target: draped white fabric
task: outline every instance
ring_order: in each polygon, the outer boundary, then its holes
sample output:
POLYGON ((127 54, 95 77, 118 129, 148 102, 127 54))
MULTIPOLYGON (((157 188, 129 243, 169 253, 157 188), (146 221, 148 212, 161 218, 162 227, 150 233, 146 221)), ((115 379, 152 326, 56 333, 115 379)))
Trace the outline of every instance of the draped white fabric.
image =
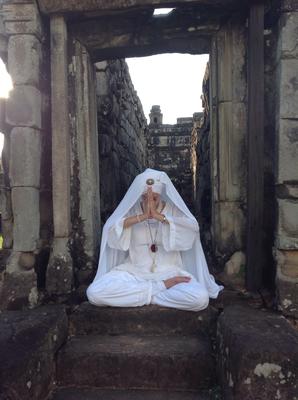
MULTIPOLYGON (((209 272, 205 257, 201 244, 198 223, 187 207, 166 173, 151 169, 146 169, 146 171, 136 177, 119 205, 104 225, 103 229, 100 253, 97 272, 92 285, 111 270, 125 271, 144 279, 149 279, 157 282, 168 277, 187 274, 195 278, 198 282, 208 293, 210 298, 216 298, 222 286, 217 285, 213 277, 209 272), (123 223, 126 216, 139 214, 141 196, 146 188, 148 178, 163 184, 162 198, 167 203, 163 212, 170 224, 162 224, 157 237, 158 252, 156 254, 157 271, 153 273, 149 272, 152 262, 151 256, 148 250, 148 242, 143 236, 149 233, 145 222, 123 230, 123 223), (145 241, 143 250, 140 241, 145 241)), ((152 224, 152 231, 156 231, 158 223, 152 224)))

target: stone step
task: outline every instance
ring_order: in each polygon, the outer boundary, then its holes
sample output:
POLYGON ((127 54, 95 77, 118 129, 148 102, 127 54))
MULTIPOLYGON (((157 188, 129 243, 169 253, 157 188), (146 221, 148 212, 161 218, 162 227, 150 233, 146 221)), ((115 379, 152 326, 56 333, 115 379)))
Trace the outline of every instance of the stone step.
POLYGON ((50 396, 49 400, 212 400, 211 394, 205 393, 192 392, 158 391, 130 390, 107 390, 95 388, 59 388, 50 396))
POLYGON ((214 361, 211 354, 211 347, 208 339, 191 336, 141 336, 129 335, 113 336, 101 335, 91 336, 71 338, 65 346, 59 351, 57 359, 57 381, 60 386, 83 386, 105 388, 134 389, 196 390, 212 387, 215 380, 214 361))
POLYGON ((204 334, 208 336, 215 331, 217 312, 215 308, 209 306, 206 310, 199 312, 184 311, 152 305, 148 306, 127 308, 97 307, 85 302, 80 305, 71 313, 69 318, 70 328, 70 335, 103 334, 117 335, 128 334, 154 335, 191 334, 204 334))

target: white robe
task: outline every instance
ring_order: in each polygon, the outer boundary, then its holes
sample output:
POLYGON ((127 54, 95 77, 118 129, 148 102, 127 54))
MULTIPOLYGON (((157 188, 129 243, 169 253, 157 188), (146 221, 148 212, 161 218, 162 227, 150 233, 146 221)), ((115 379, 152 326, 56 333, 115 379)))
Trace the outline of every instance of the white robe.
POLYGON ((140 306, 151 303, 185 310, 198 311, 208 306, 209 296, 207 291, 190 273, 183 269, 183 264, 181 256, 181 252, 192 248, 198 230, 198 226, 195 221, 186 216, 176 207, 170 203, 166 203, 163 213, 169 223, 162 223, 155 220, 144 221, 123 229, 124 220, 129 216, 143 213, 138 202, 127 215, 120 219, 109 229, 107 243, 110 248, 127 252, 123 263, 115 266, 112 270, 91 284, 87 290, 87 295, 90 302, 96 305, 106 305, 123 307, 134 306, 140 306), (190 282, 178 284, 167 290, 163 281, 175 276, 187 276, 191 278, 190 282), (157 246, 157 252, 153 253, 150 249, 152 238, 157 246), (148 222, 151 228, 151 236, 149 231, 148 222), (155 266, 152 273, 153 261, 155 266))

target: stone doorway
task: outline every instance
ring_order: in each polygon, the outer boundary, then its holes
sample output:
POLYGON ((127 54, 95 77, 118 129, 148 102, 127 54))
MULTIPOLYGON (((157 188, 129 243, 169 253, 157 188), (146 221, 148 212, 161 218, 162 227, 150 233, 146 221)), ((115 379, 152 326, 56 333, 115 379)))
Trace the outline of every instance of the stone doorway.
MULTIPOLYGON (((262 119, 257 119, 257 125, 251 126, 257 111, 248 102, 247 93, 251 92, 253 79, 248 80, 247 67, 254 63, 253 72, 257 72, 259 49, 255 47, 249 63, 247 41, 255 39, 248 35, 246 20, 254 21, 255 33, 261 27, 263 7, 258 4, 248 7, 249 2, 223 1, 211 2, 207 1, 134 1, 130 3, 116 1, 108 4, 102 1, 64 2, 39 0, 37 9, 35 1, 24 5, 18 2, 6 1, 4 7, 4 36, 9 38, 8 53, 13 68, 17 46, 40 48, 34 66, 27 75, 14 71, 19 80, 15 97, 8 104, 6 115, 8 130, 17 126, 13 136, 17 142, 19 128, 25 129, 28 143, 32 144, 31 136, 37 137, 35 149, 37 156, 35 160, 36 181, 14 182, 12 200, 14 215, 14 248, 7 269, 6 279, 19 280, 33 303, 36 299, 35 273, 32 268, 42 248, 51 249, 46 281, 47 290, 54 296, 70 293, 74 284, 73 271, 76 277, 75 287, 89 282, 97 258, 99 238, 99 203, 98 153, 95 136, 90 132, 97 132, 96 122, 94 63, 110 59, 177 51, 195 54, 210 53, 210 110, 211 222, 210 234, 213 252, 222 265, 242 260, 245 249, 253 245, 245 243, 253 236, 257 262, 248 261, 246 270, 250 272, 247 284, 256 290, 260 285, 260 241, 255 242, 260 232, 261 215, 253 211, 263 207, 262 198, 263 182, 251 180, 247 183, 247 166, 252 154, 262 151, 262 143, 252 141, 247 154, 247 137, 252 128, 257 132, 262 124, 262 119), (28 232, 20 230, 28 214, 19 201, 17 192, 28 198, 32 213, 41 217, 28 232), (153 18, 154 8, 166 5, 177 7, 165 18, 153 18), (28 105, 28 113, 15 113, 22 100, 28 105), (40 145, 45 149, 53 149, 40 159, 40 145), (248 191, 260 194, 251 200, 247 196, 248 191), (47 226, 52 223, 52 229, 43 231, 37 228, 47 226), (26 246, 18 237, 28 237, 26 246), (46 190, 40 191, 40 182, 45 183, 46 190), (29 122, 27 117, 33 107, 34 112, 29 122), (48 132, 42 136, 36 136, 36 131, 48 132), (20 257, 33 262, 20 262, 20 257), (41 70, 44 78, 39 82, 41 70), (52 172, 46 171, 51 164, 52 172)), ((250 168, 263 168, 259 156, 250 168)), ((262 89, 259 85, 256 91, 262 99, 262 89)))

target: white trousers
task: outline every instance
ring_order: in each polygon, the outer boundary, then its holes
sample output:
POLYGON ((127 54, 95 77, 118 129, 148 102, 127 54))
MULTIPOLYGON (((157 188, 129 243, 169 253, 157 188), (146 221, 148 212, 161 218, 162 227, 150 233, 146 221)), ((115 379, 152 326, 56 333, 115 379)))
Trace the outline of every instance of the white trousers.
POLYGON ((150 304, 155 304, 166 307, 176 308, 181 310, 196 311, 203 310, 208 306, 209 300, 209 296, 207 290, 199 283, 194 279, 186 283, 179 283, 168 289, 167 289, 162 281, 158 282, 143 279, 135 276, 125 271, 111 271, 90 285, 87 290, 87 296, 90 303, 99 306, 128 307, 133 307, 142 306, 150 304))

